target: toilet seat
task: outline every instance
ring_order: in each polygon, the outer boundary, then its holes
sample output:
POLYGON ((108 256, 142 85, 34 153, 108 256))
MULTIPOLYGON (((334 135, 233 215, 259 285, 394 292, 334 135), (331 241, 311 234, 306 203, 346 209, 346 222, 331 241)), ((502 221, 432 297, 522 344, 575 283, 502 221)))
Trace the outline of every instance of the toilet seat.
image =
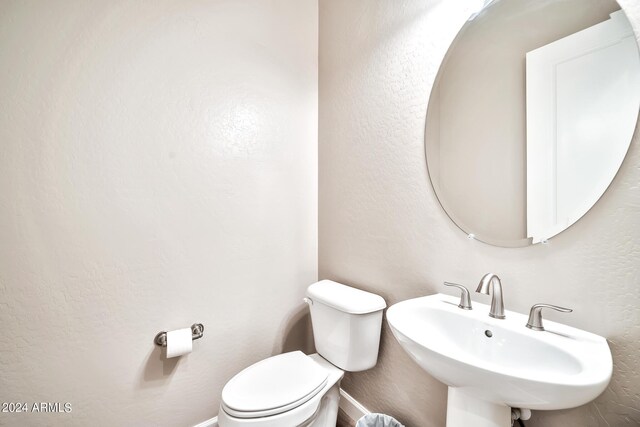
POLYGON ((320 392, 327 384, 329 372, 310 357, 299 351, 295 351, 267 358, 252 365, 242 371, 232 378, 225 386, 222 392, 222 400, 221 405, 226 413, 237 418, 251 418, 266 417, 284 413, 304 404, 320 392))

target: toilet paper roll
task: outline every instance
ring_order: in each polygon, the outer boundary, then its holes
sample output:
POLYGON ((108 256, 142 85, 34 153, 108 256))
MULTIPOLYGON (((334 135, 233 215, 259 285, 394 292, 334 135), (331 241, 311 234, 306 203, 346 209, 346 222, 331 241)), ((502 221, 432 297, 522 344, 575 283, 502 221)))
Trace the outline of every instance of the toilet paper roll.
POLYGON ((176 357, 190 353, 192 350, 192 332, 190 328, 176 330, 167 332, 167 338, 166 357, 171 358, 176 357))

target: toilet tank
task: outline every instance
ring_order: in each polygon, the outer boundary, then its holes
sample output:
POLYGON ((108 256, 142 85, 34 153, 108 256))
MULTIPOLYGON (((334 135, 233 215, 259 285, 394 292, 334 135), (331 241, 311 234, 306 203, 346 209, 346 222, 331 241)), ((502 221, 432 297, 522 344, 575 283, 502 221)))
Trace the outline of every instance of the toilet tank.
POLYGON ((384 299, 378 295, 347 286, 330 280, 324 280, 308 286, 307 297, 310 309, 315 344, 317 352, 324 358, 336 366, 346 371, 362 371, 374 367, 377 363, 383 311, 386 306, 384 299))

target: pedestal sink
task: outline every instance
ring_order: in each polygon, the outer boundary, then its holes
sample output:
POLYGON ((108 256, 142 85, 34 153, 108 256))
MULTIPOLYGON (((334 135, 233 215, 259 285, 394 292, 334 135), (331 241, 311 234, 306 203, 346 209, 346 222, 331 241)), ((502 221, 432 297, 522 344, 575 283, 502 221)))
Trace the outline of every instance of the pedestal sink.
POLYGON ((447 410, 447 427, 511 427, 511 407, 538 410, 566 409, 586 404, 603 392, 610 380, 612 372, 612 360, 609 347, 603 337, 548 320, 544 321, 545 331, 534 331, 525 327, 527 316, 506 310, 506 319, 494 319, 488 316, 490 306, 473 302, 473 310, 458 309, 459 298, 439 294, 398 302, 389 308, 386 316, 393 333, 405 351, 428 373, 449 387, 447 410))

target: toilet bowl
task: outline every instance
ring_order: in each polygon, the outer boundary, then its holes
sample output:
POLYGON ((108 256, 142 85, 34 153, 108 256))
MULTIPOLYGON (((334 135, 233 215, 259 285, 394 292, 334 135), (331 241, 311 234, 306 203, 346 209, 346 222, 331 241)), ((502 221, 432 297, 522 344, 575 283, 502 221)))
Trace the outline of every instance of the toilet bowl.
POLYGON ((344 374, 342 370, 332 365, 317 354, 308 356, 299 351, 275 356, 258 362, 236 376, 225 385, 218 420, 219 427, 237 427, 241 426, 268 427, 323 426, 331 425, 332 410, 334 410, 332 427, 335 427, 339 397, 339 384, 344 374), (303 377, 298 384, 294 383, 292 374, 299 373, 295 368, 291 371, 286 370, 286 362, 295 365, 303 365, 305 360, 316 367, 310 369, 315 374, 303 377), (239 398, 238 392, 245 392, 245 399, 239 398))
POLYGON ((310 355, 297 351, 273 356, 255 363, 234 376, 223 389, 217 425, 224 427, 335 427, 338 412, 340 383, 345 371, 356 372, 372 368, 377 361, 383 310, 387 305, 380 296, 324 279, 308 287, 306 301, 309 305, 315 342, 318 353, 310 355))

